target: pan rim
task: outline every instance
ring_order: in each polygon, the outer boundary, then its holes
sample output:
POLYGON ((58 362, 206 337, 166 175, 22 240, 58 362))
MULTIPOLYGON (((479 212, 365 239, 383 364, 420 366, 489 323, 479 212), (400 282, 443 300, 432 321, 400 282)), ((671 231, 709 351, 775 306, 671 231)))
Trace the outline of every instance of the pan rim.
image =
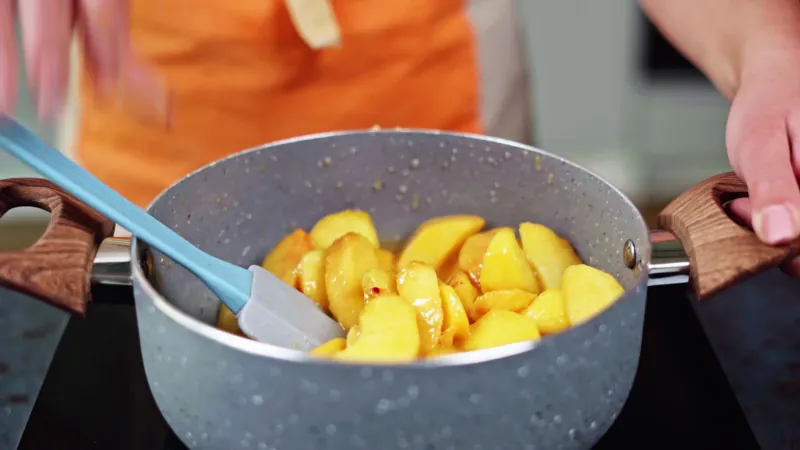
MULTIPOLYGON (((134 235, 131 242, 131 276, 153 303, 154 307, 178 324, 196 334, 225 346, 250 354, 288 362, 311 364, 362 367, 417 369, 427 369, 440 367, 473 365, 518 355, 539 347, 548 337, 538 341, 520 342, 483 350, 467 352, 404 363, 367 363, 332 361, 328 359, 316 358, 303 351, 284 348, 234 335, 199 320, 181 310, 164 298, 145 276, 139 241, 134 235)), ((222 162, 288 144, 299 142, 368 134, 427 136, 437 136, 469 139, 512 147, 525 152, 532 151, 584 171, 605 185, 634 211, 635 218, 645 232, 650 232, 641 213, 629 198, 614 185, 594 172, 562 157, 533 146, 501 138, 477 134, 426 129, 395 128, 375 130, 347 130, 310 134, 271 142, 237 152, 208 164, 190 173, 163 190, 146 208, 148 212, 177 185, 222 162)), ((631 298, 634 291, 646 285, 651 249, 647 239, 642 250, 641 267, 631 286, 612 306, 590 320, 567 331, 589 326, 618 304, 631 298)))

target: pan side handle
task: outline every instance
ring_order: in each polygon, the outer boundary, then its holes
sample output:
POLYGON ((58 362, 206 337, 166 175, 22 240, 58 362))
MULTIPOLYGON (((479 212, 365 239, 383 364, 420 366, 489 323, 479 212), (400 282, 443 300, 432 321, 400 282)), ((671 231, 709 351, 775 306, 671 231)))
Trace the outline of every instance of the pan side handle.
POLYGON ((51 213, 50 223, 44 234, 34 245, 22 251, 0 252, 0 285, 30 295, 76 315, 84 315, 90 295, 90 277, 92 264, 99 244, 113 233, 114 223, 89 208, 45 179, 0 179, 0 217, 14 207, 29 206, 41 208, 51 213))
POLYGON ((734 284, 761 272, 778 266, 800 252, 800 239, 783 246, 770 246, 760 241, 754 232, 734 222, 723 208, 725 204, 734 199, 747 196, 746 184, 733 172, 714 176, 696 185, 672 201, 659 215, 659 223, 662 228, 673 233, 683 244, 690 261, 690 278, 695 292, 700 300, 706 299, 734 284))

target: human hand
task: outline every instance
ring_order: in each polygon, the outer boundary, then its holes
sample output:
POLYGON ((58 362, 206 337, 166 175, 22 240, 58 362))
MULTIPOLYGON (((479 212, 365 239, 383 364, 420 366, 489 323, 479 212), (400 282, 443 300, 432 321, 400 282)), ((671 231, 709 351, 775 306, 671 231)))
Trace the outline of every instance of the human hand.
POLYGON ((78 31, 83 49, 84 62, 98 91, 111 93, 119 88, 120 76, 124 75, 126 89, 136 91, 150 97, 159 87, 154 78, 133 56, 129 41, 129 0, 0 0, 0 112, 13 113, 17 98, 18 87, 17 46, 15 40, 15 3, 24 51, 24 63, 40 119, 47 120, 59 113, 66 96, 69 80, 69 60, 71 40, 74 31, 78 31))
MULTIPOLYGON (((752 226, 761 241, 772 245, 785 243, 800 236, 800 188, 797 183, 800 176, 800 35, 787 35, 765 40, 748 48, 749 56, 745 58, 739 84, 730 110, 726 133, 729 160, 734 170, 747 184, 750 198, 738 199, 730 204, 731 212, 752 226)), ((800 257, 786 264, 783 270, 792 275, 800 278, 800 257)))

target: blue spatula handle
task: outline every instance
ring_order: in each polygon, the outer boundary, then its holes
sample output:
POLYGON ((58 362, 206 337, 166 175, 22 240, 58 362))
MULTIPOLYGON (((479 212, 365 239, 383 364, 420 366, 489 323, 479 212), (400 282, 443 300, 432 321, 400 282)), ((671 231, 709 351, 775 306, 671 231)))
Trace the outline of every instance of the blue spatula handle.
POLYGON ((133 234, 165 254, 201 279, 234 313, 238 313, 250 297, 252 274, 247 270, 216 258, 200 250, 140 208, 133 204, 82 168, 45 143, 8 116, 0 114, 0 148, 4 149, 98 212, 121 225, 133 234))

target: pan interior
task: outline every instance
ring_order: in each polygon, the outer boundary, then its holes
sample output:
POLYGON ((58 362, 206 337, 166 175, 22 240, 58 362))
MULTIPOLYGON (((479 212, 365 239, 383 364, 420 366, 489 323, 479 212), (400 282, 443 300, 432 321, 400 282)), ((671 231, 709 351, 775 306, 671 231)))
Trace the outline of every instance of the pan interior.
MULTIPOLYGON (((650 253, 648 231, 639 213, 627 199, 609 184, 574 164, 531 147, 487 137, 422 131, 384 131, 328 134, 290 140, 246 151, 205 167, 165 191, 148 209, 154 216, 206 252, 244 267, 260 263, 265 254, 283 237, 297 227, 308 230, 324 215, 351 207, 370 212, 383 242, 402 242, 426 219, 447 214, 480 214, 490 226, 513 226, 526 221, 542 223, 570 240, 584 261, 614 275, 628 289, 633 289, 639 276, 623 264, 624 241, 631 239, 646 262, 650 253)), ((152 252, 151 283, 162 296, 181 311, 205 323, 213 325, 220 303, 198 279, 157 251, 143 247, 143 252, 152 252)))

